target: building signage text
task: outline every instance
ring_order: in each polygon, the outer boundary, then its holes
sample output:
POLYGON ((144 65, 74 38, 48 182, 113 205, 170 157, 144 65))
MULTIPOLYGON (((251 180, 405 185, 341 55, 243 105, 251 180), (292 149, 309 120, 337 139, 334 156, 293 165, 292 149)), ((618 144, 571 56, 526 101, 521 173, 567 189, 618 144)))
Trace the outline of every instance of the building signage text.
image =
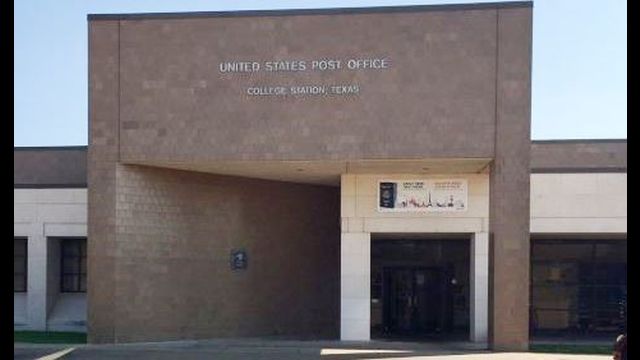
MULTIPOLYGON (((366 58, 353 58, 341 59, 331 58, 325 59, 303 60, 243 61, 236 60, 220 62, 218 66, 219 74, 266 73, 288 73, 315 72, 350 71, 377 71, 388 69, 391 61, 386 57, 366 58)), ((258 84, 247 86, 244 90, 245 94, 251 96, 313 96, 336 95, 358 95, 361 91, 361 85, 357 83, 318 83, 287 85, 273 84, 258 84)))

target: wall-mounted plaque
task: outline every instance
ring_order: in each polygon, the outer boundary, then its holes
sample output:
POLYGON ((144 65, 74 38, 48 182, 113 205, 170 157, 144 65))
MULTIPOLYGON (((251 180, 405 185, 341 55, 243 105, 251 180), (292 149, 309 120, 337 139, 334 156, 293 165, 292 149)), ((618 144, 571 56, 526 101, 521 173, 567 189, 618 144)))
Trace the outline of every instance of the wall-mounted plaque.
POLYGON ((248 258, 245 250, 243 249, 235 249, 231 251, 230 265, 232 270, 244 270, 247 268, 248 262, 248 258))
POLYGON ((434 179, 430 180, 421 180, 379 181, 378 197, 379 199, 378 211, 383 212, 455 212, 466 211, 468 206, 468 187, 467 180, 461 179, 434 179))

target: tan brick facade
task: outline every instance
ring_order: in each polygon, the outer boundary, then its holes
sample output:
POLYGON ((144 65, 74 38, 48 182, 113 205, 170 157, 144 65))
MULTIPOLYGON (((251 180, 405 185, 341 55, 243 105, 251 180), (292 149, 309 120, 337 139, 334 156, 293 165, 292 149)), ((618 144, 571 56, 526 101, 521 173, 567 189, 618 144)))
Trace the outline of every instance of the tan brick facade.
POLYGON ((338 191, 334 188, 263 181, 136 166, 122 166, 118 169, 117 218, 117 267, 114 276, 118 285, 115 297, 116 341, 133 341, 240 336, 302 336, 322 338, 334 338, 337 333, 339 254, 338 191), (245 249, 249 258, 247 270, 230 270, 230 252, 238 248, 245 249))
POLYGON ((340 195, 337 187, 255 180, 198 173, 217 161, 272 161, 308 160, 312 169, 314 161, 445 159, 491 159, 489 229, 491 234, 492 264, 490 296, 494 310, 489 320, 494 349, 526 349, 528 345, 528 296, 529 198, 531 3, 409 8, 405 10, 329 13, 187 16, 108 16, 89 19, 90 102, 89 187, 89 341, 94 342, 118 342, 230 336, 290 335, 316 337, 338 336, 340 277, 340 195), (393 65, 384 71, 309 72, 297 74, 219 74, 218 63, 232 59, 319 58, 328 56, 340 58, 386 56, 393 65), (290 98, 251 98, 242 92, 250 84, 281 83, 287 85, 318 82, 360 83, 363 93, 354 97, 290 98), (232 272, 229 268, 229 251, 236 247, 248 248, 250 261, 247 272, 232 272), (155 168, 146 165, 189 168, 192 172, 155 168))

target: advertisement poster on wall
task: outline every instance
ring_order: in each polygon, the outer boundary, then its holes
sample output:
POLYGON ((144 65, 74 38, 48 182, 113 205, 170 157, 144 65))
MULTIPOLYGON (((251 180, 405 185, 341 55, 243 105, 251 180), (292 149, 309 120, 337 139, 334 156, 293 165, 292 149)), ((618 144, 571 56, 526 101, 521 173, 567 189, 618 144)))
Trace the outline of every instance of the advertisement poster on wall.
POLYGON ((463 179, 434 179, 430 180, 399 180, 401 181, 388 180, 380 181, 378 195, 378 211, 383 212, 459 212, 466 211, 468 206, 468 187, 467 180, 463 179))

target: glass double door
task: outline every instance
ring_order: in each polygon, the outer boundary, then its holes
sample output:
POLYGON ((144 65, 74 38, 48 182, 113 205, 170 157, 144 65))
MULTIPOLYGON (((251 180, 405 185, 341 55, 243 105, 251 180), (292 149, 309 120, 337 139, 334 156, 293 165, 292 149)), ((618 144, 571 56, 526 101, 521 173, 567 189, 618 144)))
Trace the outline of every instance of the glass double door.
POLYGON ((411 267, 385 267, 383 271, 384 307, 383 311, 384 331, 387 336, 406 336, 439 334, 448 330, 452 314, 448 311, 447 280, 446 271, 441 268, 411 267))

